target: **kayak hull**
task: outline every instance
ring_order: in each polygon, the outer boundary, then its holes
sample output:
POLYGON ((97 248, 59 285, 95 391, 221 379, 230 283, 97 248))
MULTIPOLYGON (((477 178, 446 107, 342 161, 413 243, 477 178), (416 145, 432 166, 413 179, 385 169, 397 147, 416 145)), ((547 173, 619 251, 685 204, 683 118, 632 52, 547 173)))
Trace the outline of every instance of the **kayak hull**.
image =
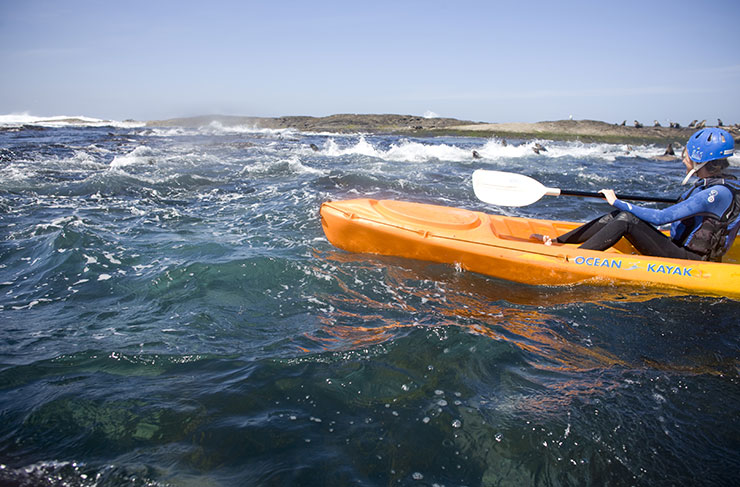
POLYGON ((511 281, 534 285, 565 285, 577 283, 604 284, 624 283, 644 286, 681 289, 696 293, 740 298, 740 265, 734 263, 735 248, 725 257, 731 263, 720 263, 671 259, 639 255, 625 239, 605 252, 578 249, 575 245, 554 244, 547 246, 530 238, 530 234, 560 235, 580 224, 573 222, 533 219, 494 215, 457 208, 393 200, 355 199, 323 203, 320 211, 325 235, 334 246, 351 252, 380 254, 455 265, 461 269, 511 281))

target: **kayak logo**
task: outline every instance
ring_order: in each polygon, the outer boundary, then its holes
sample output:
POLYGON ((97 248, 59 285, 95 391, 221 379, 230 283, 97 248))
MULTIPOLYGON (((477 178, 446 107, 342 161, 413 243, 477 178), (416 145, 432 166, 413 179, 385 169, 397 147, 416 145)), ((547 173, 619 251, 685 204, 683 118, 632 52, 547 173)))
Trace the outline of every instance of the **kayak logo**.
MULTIPOLYGON (((689 267, 676 266, 651 263, 647 263, 646 268, 647 272, 688 277, 694 277, 692 274, 693 268, 689 267)), ((583 265, 595 267, 602 267, 622 269, 622 261, 617 259, 577 256, 574 261, 577 265, 583 265)), ((640 268, 639 264, 634 264, 622 270, 628 271, 640 268)))

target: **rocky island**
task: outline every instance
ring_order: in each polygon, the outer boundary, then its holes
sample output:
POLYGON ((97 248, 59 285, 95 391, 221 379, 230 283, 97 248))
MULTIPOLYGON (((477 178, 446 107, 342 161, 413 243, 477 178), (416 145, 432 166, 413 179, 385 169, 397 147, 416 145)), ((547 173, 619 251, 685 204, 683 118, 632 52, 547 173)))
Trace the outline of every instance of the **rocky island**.
MULTIPOLYGON (((581 140, 585 142, 630 143, 672 143, 683 145, 687 139, 696 129, 686 127, 643 126, 610 123, 592 120, 566 120, 529 123, 487 123, 438 117, 428 118, 411 115, 379 114, 338 114, 324 117, 301 116, 267 117, 253 117, 214 115, 172 119, 146 122, 150 126, 172 126, 195 127, 207 125, 214 122, 227 126, 249 125, 256 128, 279 129, 294 129, 304 131, 338 133, 354 133, 358 132, 373 133, 405 134, 416 136, 433 136, 450 135, 530 139, 534 138, 556 140, 581 140)), ((723 127, 737 137, 740 133, 738 125, 723 127)))

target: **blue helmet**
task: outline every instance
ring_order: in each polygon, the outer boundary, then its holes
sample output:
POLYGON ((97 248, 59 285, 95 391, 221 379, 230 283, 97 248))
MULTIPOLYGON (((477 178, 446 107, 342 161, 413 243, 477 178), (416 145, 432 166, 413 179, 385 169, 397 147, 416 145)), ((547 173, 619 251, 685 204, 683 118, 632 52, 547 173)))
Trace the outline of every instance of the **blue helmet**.
POLYGON ((709 162, 713 160, 726 158, 733 155, 734 151, 734 139, 730 133, 720 128, 706 128, 698 131, 691 136, 686 146, 690 159, 697 164, 701 164, 709 162))

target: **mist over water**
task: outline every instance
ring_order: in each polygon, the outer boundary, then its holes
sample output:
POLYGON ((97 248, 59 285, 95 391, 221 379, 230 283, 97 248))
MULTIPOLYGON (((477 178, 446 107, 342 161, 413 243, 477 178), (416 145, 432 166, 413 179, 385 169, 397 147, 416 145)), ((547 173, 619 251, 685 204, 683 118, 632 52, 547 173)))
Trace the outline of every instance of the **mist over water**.
POLYGON ((470 178, 476 168, 521 172, 553 187, 595 191, 605 187, 655 196, 677 196, 683 173, 680 161, 654 161, 665 147, 448 137, 420 138, 363 134, 320 134, 210 125, 199 128, 54 123, 0 118, 0 483, 12 485, 667 485, 733 485, 740 465, 738 303, 734 300, 662 294, 643 289, 608 287, 529 287, 460 271, 451 266, 346 252, 333 248, 323 236, 318 210, 322 201, 358 197, 402 199, 521 216, 585 221, 609 208, 599 200, 549 197, 524 208, 493 208, 475 199, 470 178), (548 148, 536 155, 535 142, 548 148))

